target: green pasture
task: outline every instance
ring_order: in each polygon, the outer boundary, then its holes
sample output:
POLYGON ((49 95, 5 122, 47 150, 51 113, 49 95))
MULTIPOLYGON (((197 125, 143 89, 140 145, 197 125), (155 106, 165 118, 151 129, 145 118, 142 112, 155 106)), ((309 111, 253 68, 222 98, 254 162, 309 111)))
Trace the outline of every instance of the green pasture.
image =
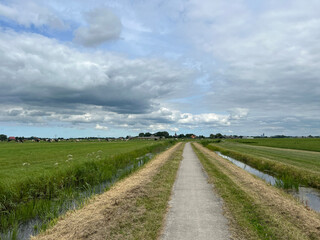
POLYGON ((247 144, 259 146, 263 146, 279 148, 294 149, 300 150, 315 151, 320 152, 320 138, 258 138, 256 139, 242 139, 230 140, 232 141, 247 144))
POLYGON ((124 153, 155 144, 155 141, 128 141, 126 142, 57 142, 51 143, 45 142, 35 143, 31 142, 21 143, 0 143, 0 181, 13 181, 33 177, 37 175, 59 170, 94 159, 102 159, 117 154, 124 153))
POLYGON ((140 166, 141 162, 145 163, 149 158, 145 155, 150 153, 153 155, 162 151, 173 144, 173 141, 138 141, 116 142, 91 142, 87 142, 27 143, 1 143, 0 146, 1 157, 0 162, 0 239, 2 234, 11 229, 15 232, 21 223, 33 218, 41 219, 43 223, 40 227, 45 228, 48 222, 58 216, 62 209, 65 202, 69 202, 80 197, 77 201, 83 202, 80 193, 84 191, 91 191, 99 184, 105 182, 112 182, 129 174, 140 166))
POLYGON ((243 162, 259 170, 275 176, 284 182, 288 182, 287 186, 297 186, 300 184, 313 187, 320 188, 320 152, 312 151, 304 151, 293 149, 289 149, 269 147, 240 143, 233 140, 224 140, 219 142, 203 141, 202 144, 213 151, 219 151, 223 154, 234 158, 239 161, 243 162))
MULTIPOLYGON (((268 147, 245 144, 240 144, 236 142, 227 141, 223 141, 218 144, 222 148, 238 152, 243 154, 247 154, 255 157, 264 158, 275 161, 294 166, 300 168, 312 171, 320 172, 320 152, 304 151, 298 151, 290 149, 276 148, 268 148, 268 147)), ((308 142, 309 139, 303 139, 308 142)))

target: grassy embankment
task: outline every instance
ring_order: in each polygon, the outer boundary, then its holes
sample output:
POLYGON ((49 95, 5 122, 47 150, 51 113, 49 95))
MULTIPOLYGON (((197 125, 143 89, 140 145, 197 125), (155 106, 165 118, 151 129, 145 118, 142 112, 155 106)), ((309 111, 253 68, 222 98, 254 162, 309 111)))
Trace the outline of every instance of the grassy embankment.
MULTIPOLYGON (((138 167, 139 161, 147 161, 148 158, 140 159, 138 158, 148 153, 155 153, 163 150, 172 144, 170 141, 159 142, 139 141, 123 142, 107 143, 91 142, 71 143, 67 142, 53 143, 26 143, 22 144, 4 143, 0 144, 1 155, 0 164, 0 232, 4 232, 13 227, 17 228, 18 224, 32 218, 37 217, 47 222, 58 216, 61 211, 61 206, 67 201, 71 201, 79 196, 80 193, 86 190, 90 190, 93 186, 106 181, 112 181, 116 175, 123 177, 138 167), (130 165, 134 167, 120 173, 119 171, 130 165)), ((42 227, 46 228, 46 223, 42 227)))
MULTIPOLYGON (((204 145, 208 148, 214 151, 219 151, 223 154, 232 157, 249 165, 259 170, 274 176, 282 180, 282 186, 280 187, 289 188, 295 186, 296 188, 299 184, 316 188, 320 188, 320 153, 312 151, 305 151, 289 149, 265 147, 239 143, 226 140, 224 141, 212 143, 208 142, 204 142, 204 145)), ((288 143, 286 143, 287 146, 292 146, 288 143)), ((285 142, 285 139, 280 139, 284 142, 285 142)), ((303 140, 310 140, 308 139, 300 139, 303 140)), ((292 139, 286 139, 290 141, 292 139)), ((307 144, 301 144, 304 146, 307 144)))
POLYGON ((223 198, 226 214, 230 218, 233 234, 236 239, 300 239, 320 239, 320 215, 309 211, 299 204, 289 195, 279 190, 268 185, 263 181, 258 179, 224 159, 209 150, 198 145, 197 147, 193 147, 197 155, 209 176, 209 181, 214 184, 216 192, 223 198))
POLYGON ((171 156, 146 185, 139 186, 139 188, 136 188, 132 196, 128 195, 127 199, 122 199, 116 216, 109 221, 108 226, 114 226, 108 228, 106 239, 146 239, 144 240, 158 239, 164 220, 167 209, 168 202, 170 198, 172 189, 180 162, 182 158, 182 152, 185 144, 181 144, 177 151, 171 156))

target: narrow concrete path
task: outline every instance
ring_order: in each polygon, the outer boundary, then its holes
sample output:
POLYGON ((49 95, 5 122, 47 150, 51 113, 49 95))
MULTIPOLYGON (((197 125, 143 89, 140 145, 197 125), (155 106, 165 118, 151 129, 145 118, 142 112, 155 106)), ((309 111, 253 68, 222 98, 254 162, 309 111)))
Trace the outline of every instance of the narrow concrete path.
POLYGON ((191 147, 190 143, 187 143, 184 149, 182 162, 178 171, 178 175, 173 190, 173 194, 169 206, 170 208, 166 218, 165 227, 161 239, 180 240, 204 240, 208 239, 221 240, 225 240, 230 239, 227 222, 226 218, 222 214, 222 203, 212 190, 212 185, 207 183, 207 178, 196 155, 191 147))

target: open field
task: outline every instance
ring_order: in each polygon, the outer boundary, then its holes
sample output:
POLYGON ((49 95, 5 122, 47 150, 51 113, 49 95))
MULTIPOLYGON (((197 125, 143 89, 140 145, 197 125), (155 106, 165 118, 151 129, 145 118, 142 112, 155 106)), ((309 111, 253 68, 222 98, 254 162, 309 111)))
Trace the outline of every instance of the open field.
POLYGON ((61 169, 64 169, 67 165, 86 162, 92 158, 105 158, 117 154, 129 152, 147 146, 152 146, 158 142, 153 141, 130 141, 126 142, 55 142, 51 143, 43 142, 37 143, 27 142, 22 144, 20 143, 0 143, 0 178, 2 179, 19 180, 40 174, 47 173, 61 169))
POLYGON ((80 210, 68 212, 65 216, 60 217, 55 226, 33 238, 42 240, 57 239, 157 239, 161 231, 162 224, 166 211, 172 188, 181 158, 183 144, 177 144, 168 150, 158 155, 136 172, 117 183, 108 191, 91 199, 89 203, 80 210))
POLYGON ((221 153, 234 158, 247 164, 261 171, 267 172, 282 179, 292 178, 292 181, 308 186, 320 188, 320 153, 315 151, 306 151, 300 150, 269 147, 251 145, 238 143, 233 141, 220 141, 222 142, 206 145, 209 149, 222 152, 221 153))
POLYGON ((1 149, 4 153, 1 160, 0 183, 0 207, 1 213, 0 232, 3 232, 31 218, 37 217, 48 221, 58 216, 61 211, 60 207, 66 200, 71 201, 82 192, 90 190, 93 187, 103 182, 112 182, 116 178, 123 177, 140 166, 140 164, 150 159, 147 157, 142 157, 146 154, 159 152, 164 150, 173 143, 169 141, 153 142, 155 141, 129 141, 127 142, 119 142, 107 143, 91 142, 71 143, 67 142, 53 143, 0 144, 1 149))
POLYGON ((257 138, 253 139, 244 139, 228 140, 246 144, 261 146, 274 147, 278 148, 295 149, 300 150, 315 151, 320 152, 320 138, 257 138))
POLYGON ((320 239, 320 214, 309 210, 291 196, 280 189, 273 187, 262 180, 248 173, 227 160, 219 156, 212 151, 194 142, 195 150, 200 160, 209 176, 209 180, 214 184, 216 190, 223 199, 225 204, 224 207, 226 215, 230 221, 234 239, 250 239, 254 240, 261 239, 294 239, 298 240, 309 239, 320 239))

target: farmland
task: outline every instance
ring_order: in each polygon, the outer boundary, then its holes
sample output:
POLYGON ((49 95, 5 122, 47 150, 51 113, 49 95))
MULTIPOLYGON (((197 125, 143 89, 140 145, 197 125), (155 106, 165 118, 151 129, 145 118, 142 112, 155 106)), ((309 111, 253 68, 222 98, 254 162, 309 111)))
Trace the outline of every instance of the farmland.
POLYGON ((244 139, 230 140, 236 142, 253 145, 259 146, 263 146, 279 148, 292 149, 311 151, 315 151, 320 152, 320 138, 257 138, 255 139, 244 139))
POLYGON ((0 143, 0 150, 1 154, 0 159, 0 178, 12 181, 22 181, 26 178, 35 177, 40 174, 48 173, 49 174, 53 171, 61 170, 74 164, 83 163, 93 158, 105 158, 114 155, 128 152, 156 144, 156 142, 150 141, 130 141, 126 142, 69 142, 47 143, 48 142, 33 143, 29 142, 21 144, 13 143, 0 143))
MULTIPOLYGON (((144 156, 150 153, 154 154, 165 149, 173 143, 169 141, 153 142, 155 141, 130 141, 126 142, 69 142, 47 143, 0 143, 1 156, 0 161, 0 201, 1 215, 0 228, 2 233, 13 227, 17 228, 20 223, 35 217, 40 218, 47 222, 58 216, 61 211, 61 206, 66 200, 71 201, 83 191, 87 191, 96 185, 107 181, 111 182, 120 177, 124 177, 125 175, 138 168, 142 161, 146 162, 149 158, 144 156)), ((38 226, 46 228, 46 224, 38 226)), ((13 237, 15 234, 15 229, 13 229, 13 237)))
MULTIPOLYGON (((250 140, 250 144, 245 144, 228 140, 217 143, 209 144, 208 148, 212 150, 219 151, 224 154, 243 162, 261 171, 268 172, 280 178, 292 178, 292 180, 305 185, 320 188, 320 153, 316 151, 278 148, 252 145, 251 142, 255 140, 250 140)), ((299 147, 290 140, 292 139, 281 139, 280 146, 285 146, 285 145, 298 148, 299 147)), ((275 145, 272 139, 268 141, 268 145, 275 145)), ((304 140, 308 141, 310 139, 300 139, 301 143, 304 140)), ((301 146, 307 146, 307 143, 302 143, 301 146)), ((273 140, 277 142, 278 138, 273 140)))

